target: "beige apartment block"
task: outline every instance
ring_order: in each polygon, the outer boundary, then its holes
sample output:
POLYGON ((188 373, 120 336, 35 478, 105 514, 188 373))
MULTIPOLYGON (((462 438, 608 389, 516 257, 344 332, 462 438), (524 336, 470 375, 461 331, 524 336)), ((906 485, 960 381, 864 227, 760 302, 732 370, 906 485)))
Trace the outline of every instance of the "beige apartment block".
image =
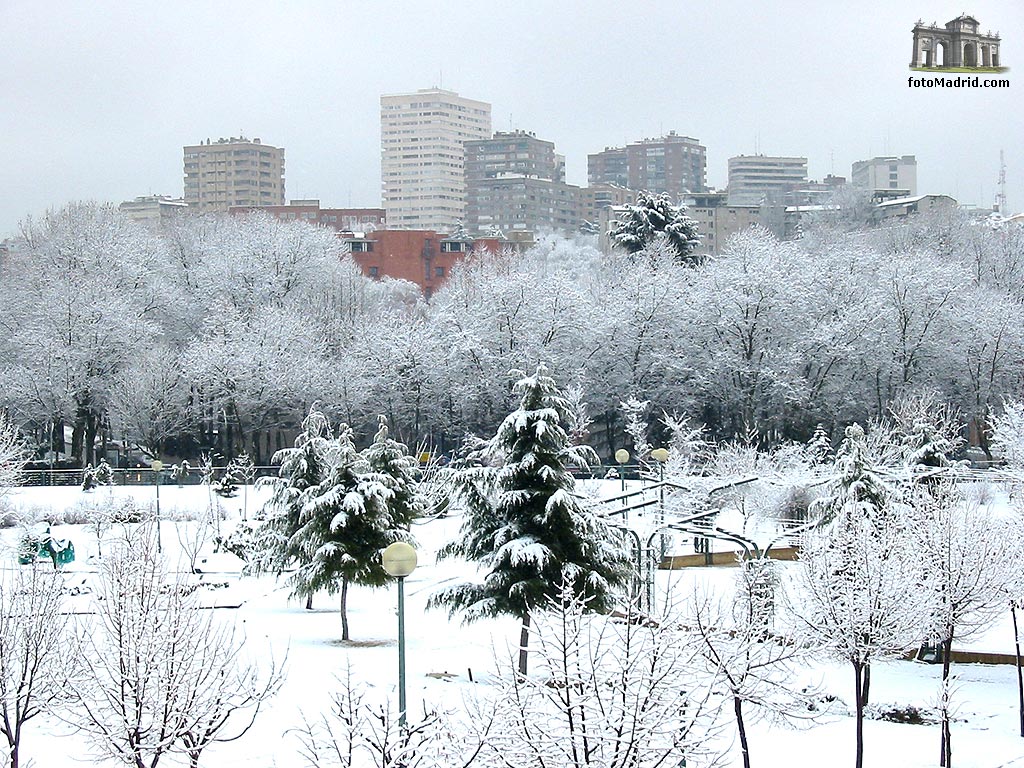
POLYGON ((730 205, 757 205, 765 199, 770 200, 807 184, 807 157, 770 156, 760 155, 742 155, 728 158, 728 200, 730 205))
POLYGON ((232 206, 258 206, 283 205, 285 201, 284 149, 264 144, 258 138, 230 137, 184 147, 184 199, 188 206, 202 212, 227 212, 232 206))
POLYGON ((917 192, 917 164, 915 155, 877 157, 853 163, 851 181, 854 186, 870 191, 889 190, 900 190, 907 196, 915 196, 917 192))
POLYGON ((466 218, 467 194, 465 168, 465 142, 491 138, 491 105, 485 102, 464 98, 454 92, 436 88, 407 93, 381 96, 381 153, 382 199, 389 228, 431 230, 441 233, 451 233, 466 218))

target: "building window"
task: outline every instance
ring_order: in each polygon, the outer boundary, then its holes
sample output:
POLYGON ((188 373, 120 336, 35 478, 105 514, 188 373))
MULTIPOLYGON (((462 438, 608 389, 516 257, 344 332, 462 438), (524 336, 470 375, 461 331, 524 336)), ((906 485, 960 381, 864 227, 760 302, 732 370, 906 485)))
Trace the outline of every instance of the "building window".
POLYGON ((379 268, 376 266, 370 266, 368 269, 368 273, 370 277, 375 278, 379 277, 379 268))
POLYGON ((445 267, 441 266, 437 266, 434 271, 435 273, 435 277, 440 278, 444 277, 445 273, 445 267))
POLYGON ((373 242, 369 241, 351 241, 349 244, 351 253, 368 253, 373 252, 373 242))

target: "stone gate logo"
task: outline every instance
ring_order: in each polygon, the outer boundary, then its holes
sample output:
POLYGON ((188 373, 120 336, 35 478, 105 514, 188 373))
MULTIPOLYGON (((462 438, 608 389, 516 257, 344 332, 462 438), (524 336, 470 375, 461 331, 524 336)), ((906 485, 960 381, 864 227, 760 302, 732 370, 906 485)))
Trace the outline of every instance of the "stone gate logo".
POLYGON ((913 56, 910 65, 911 70, 933 72, 937 74, 999 72, 1007 71, 1007 67, 1002 66, 1000 56, 1000 33, 980 33, 978 20, 971 16, 964 14, 939 27, 935 22, 926 25, 919 19, 913 29, 913 56))

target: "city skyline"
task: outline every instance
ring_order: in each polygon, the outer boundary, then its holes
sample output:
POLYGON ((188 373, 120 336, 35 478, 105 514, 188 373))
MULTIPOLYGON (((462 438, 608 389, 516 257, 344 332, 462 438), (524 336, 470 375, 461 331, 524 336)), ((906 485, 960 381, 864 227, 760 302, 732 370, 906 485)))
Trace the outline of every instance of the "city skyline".
POLYGON ((76 199, 118 202, 149 194, 182 194, 181 148, 205 138, 246 134, 287 150, 286 198, 318 197, 326 206, 377 206, 381 204, 379 97, 436 85, 493 105, 493 130, 530 130, 566 156, 566 182, 586 186, 588 153, 674 132, 698 138, 707 148, 707 185, 725 187, 728 157, 743 154, 807 156, 809 178, 849 174, 853 162, 878 156, 913 154, 919 159, 919 192, 950 194, 961 202, 990 208, 996 193, 1000 149, 1006 150, 1010 211, 1024 206, 1024 154, 1017 140, 1024 122, 1012 89, 907 89, 907 34, 920 15, 944 22, 965 10, 1004 35, 1003 60, 1014 78, 1024 11, 1012 2, 934 3, 923 9, 867 2, 844 25, 831 8, 808 7, 804 2, 776 2, 769 8, 750 8, 734 0, 681 13, 658 1, 629 18, 612 2, 552 7, 537 2, 481 14, 465 3, 449 2, 378 16, 379 4, 310 2, 297 10, 266 2, 166 7, 68 6, 56 17, 23 0, 13 0, 0 13, 8 28, 46 31, 42 34, 15 35, 0 55, 2 71, 19 74, 4 88, 8 103, 0 122, 9 145, 0 213, 0 238, 14 233, 19 220, 76 199))

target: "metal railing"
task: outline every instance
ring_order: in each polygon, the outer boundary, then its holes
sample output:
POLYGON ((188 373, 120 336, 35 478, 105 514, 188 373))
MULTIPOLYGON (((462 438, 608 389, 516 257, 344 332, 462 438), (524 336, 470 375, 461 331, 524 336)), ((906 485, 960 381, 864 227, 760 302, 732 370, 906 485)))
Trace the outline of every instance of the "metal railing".
MULTIPOLYGON (((84 481, 84 469, 34 469, 23 471, 21 486, 81 486, 84 481)), ((112 469, 113 486, 139 486, 154 485, 157 481, 154 471, 146 467, 138 468, 112 469)), ((202 474, 196 467, 191 467, 186 475, 181 478, 172 477, 171 466, 166 464, 160 473, 159 484, 164 485, 198 485, 202 483, 202 474)), ((277 475, 279 467, 275 466, 256 466, 254 478, 277 475)), ((214 467, 213 477, 215 481, 223 476, 227 466, 214 467)))

